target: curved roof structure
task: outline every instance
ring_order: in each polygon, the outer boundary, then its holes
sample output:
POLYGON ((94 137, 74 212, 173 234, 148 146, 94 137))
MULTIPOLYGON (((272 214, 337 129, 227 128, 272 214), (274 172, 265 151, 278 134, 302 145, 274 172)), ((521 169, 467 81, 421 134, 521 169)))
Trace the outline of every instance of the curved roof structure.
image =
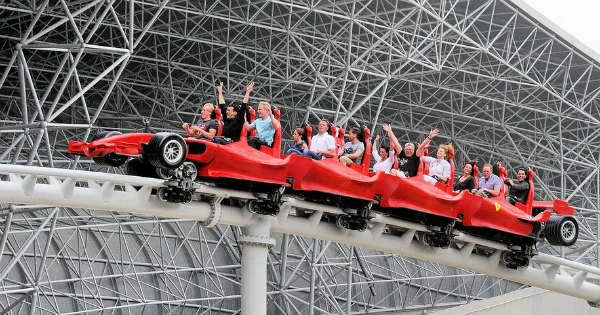
MULTIPOLYGON (((509 170, 522 164, 534 168, 537 198, 562 198, 573 204, 582 228, 578 246, 561 251, 547 244, 539 244, 538 250, 598 266, 598 206, 600 202, 600 105, 600 68, 597 58, 552 27, 543 25, 536 14, 508 0, 238 1, 132 0, 34 1, 6 1, 0 4, 0 162, 80 169, 99 169, 95 164, 66 156, 67 141, 90 139, 100 128, 128 132, 147 129, 179 131, 182 123, 198 120, 201 103, 216 100, 216 84, 224 81, 227 100, 241 100, 247 84, 257 82, 250 102, 267 101, 280 108, 286 139, 294 126, 324 118, 344 126, 367 125, 377 134, 381 123, 390 123, 401 141, 419 142, 433 127, 442 130, 437 142, 452 142, 457 149, 457 166, 474 157, 482 161, 502 160, 509 170)), ((196 222, 73 209, 2 205, 0 252, 0 307, 18 315, 34 307, 37 313, 235 313, 239 311, 239 228, 224 226, 206 230, 196 222)), ((269 258, 269 297, 274 314, 332 313, 418 309, 462 304, 511 291, 521 285, 420 261, 282 234, 269 258)))

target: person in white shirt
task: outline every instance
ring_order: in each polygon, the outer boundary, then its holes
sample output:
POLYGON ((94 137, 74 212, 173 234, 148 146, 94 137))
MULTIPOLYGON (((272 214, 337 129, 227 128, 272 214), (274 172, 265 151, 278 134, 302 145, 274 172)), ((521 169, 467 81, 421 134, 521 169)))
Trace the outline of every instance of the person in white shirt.
POLYGON ((325 158, 335 157, 336 153, 335 146, 335 141, 333 137, 327 133, 327 131, 329 126, 327 122, 324 120, 319 123, 318 130, 318 134, 312 137, 311 142, 309 149, 304 152, 305 156, 313 159, 318 160, 325 158))
MULTIPOLYGON (((449 152, 452 147, 452 143, 447 145, 440 145, 436 153, 436 158, 429 156, 422 156, 423 161, 429 165, 429 173, 424 176, 426 181, 433 185, 437 182, 446 183, 451 175, 451 168, 450 164, 447 160, 449 157, 449 152)), ((439 134, 439 131, 436 129, 429 133, 431 134, 425 140, 418 150, 424 150, 429 144, 432 138, 439 134)))
POLYGON ((388 174, 394 163, 395 154, 395 150, 393 148, 393 144, 390 144, 390 148, 382 145, 381 148, 377 149, 377 144, 381 136, 377 135, 373 143, 372 148, 372 155, 376 162, 373 167, 374 172, 382 171, 388 174))

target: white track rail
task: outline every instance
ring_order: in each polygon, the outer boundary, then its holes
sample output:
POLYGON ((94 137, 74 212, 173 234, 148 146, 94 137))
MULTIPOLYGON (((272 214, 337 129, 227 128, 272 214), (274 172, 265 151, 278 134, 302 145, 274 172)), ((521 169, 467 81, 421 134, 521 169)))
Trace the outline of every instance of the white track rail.
POLYGON ((208 226, 223 224, 248 226, 258 223, 260 219, 269 220, 272 231, 337 242, 425 260, 489 275, 574 296, 595 303, 600 302, 600 269, 572 261, 544 254, 533 257, 534 263, 528 267, 515 270, 506 268, 500 261, 502 251, 508 249, 503 244, 460 233, 455 238, 457 245, 446 249, 428 247, 414 236, 419 232, 428 231, 424 226, 393 218, 377 215, 367 231, 362 232, 338 229, 334 224, 320 220, 324 212, 342 214, 341 209, 287 197, 277 217, 266 217, 252 214, 242 208, 221 205, 221 200, 228 198, 253 199, 253 195, 248 192, 217 188, 210 185, 199 184, 196 193, 208 197, 208 201, 193 201, 187 204, 161 202, 151 190, 165 185, 162 180, 130 176, 81 171, 0 164, 0 202, 20 204, 42 205, 135 213, 142 215, 190 219, 204 222, 208 226), (473 249, 484 245, 493 254, 485 256, 477 254, 473 249), (308 217, 294 216, 297 208, 315 211, 308 217), (391 228, 398 233, 384 233, 391 228))

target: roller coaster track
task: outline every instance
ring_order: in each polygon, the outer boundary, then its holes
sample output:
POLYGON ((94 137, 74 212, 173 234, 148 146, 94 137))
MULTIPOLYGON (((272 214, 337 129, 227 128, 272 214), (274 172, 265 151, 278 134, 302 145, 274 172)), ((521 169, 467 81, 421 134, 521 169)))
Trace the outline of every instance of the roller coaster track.
MULTIPOLYGON (((539 254, 533 257, 532 262, 527 268, 511 269, 505 267, 501 261, 502 252, 508 250, 506 245, 459 232, 455 234, 453 246, 444 249, 427 246, 419 237, 419 233, 428 231, 426 226, 377 214, 365 232, 340 229, 334 224, 321 219, 324 214, 343 214, 342 210, 335 207, 304 201, 292 196, 284 196, 280 212, 275 216, 264 216, 250 213, 246 208, 221 204, 226 199, 250 200, 256 198, 252 193, 216 187, 210 184, 197 183, 193 202, 183 204, 162 202, 152 190, 164 186, 164 181, 159 179, 62 169, 0 164, 0 203, 53 206, 113 211, 152 216, 197 220, 209 227, 222 224, 250 227, 267 222, 267 227, 273 232, 285 233, 346 244, 405 256, 442 264, 546 289, 587 300, 594 307, 600 300, 600 269, 576 262, 545 254, 539 254)), ((252 242, 251 236, 244 242, 252 242)), ((0 282, 5 275, 0 274, 0 282)))

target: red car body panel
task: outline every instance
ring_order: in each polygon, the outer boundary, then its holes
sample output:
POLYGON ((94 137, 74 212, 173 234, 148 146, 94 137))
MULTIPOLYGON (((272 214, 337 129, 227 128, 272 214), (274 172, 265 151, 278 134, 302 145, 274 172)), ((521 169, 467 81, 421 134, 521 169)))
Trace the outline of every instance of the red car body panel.
POLYGON ((321 160, 315 160, 294 154, 288 157, 291 158, 290 167, 288 168, 287 177, 294 179, 292 189, 302 191, 315 191, 338 195, 357 199, 368 200, 373 200, 376 194, 377 185, 374 184, 379 180, 380 174, 372 177, 364 175, 357 170, 344 166, 335 158, 329 158, 321 160))
POLYGON ((533 230, 533 225, 529 222, 542 221, 547 221, 550 216, 540 216, 535 218, 512 205, 505 200, 503 195, 489 198, 485 198, 466 192, 462 192, 465 196, 465 202, 459 210, 463 215, 463 226, 486 227, 520 235, 529 235, 533 230))
POLYGON ((431 185, 425 181, 422 175, 409 178, 400 178, 396 176, 386 174, 378 183, 382 187, 377 190, 381 195, 380 207, 391 208, 406 208, 434 215, 457 219, 462 213, 464 226, 487 227, 519 235, 529 235, 534 228, 530 222, 545 221, 549 219, 550 212, 534 217, 507 202, 502 194, 496 197, 484 198, 465 191, 458 193, 445 193, 445 185, 431 185))
POLYGON ((378 182, 377 192, 381 195, 380 207, 391 208, 407 208, 435 215, 454 218, 460 213, 459 209, 461 204, 464 203, 464 194, 452 195, 447 193, 438 187, 430 184, 425 181, 423 175, 419 175, 411 178, 402 178, 395 176, 378 172, 382 178, 378 182))
POLYGON ((185 139, 189 146, 191 142, 206 146, 206 151, 200 154, 188 153, 187 159, 198 163, 198 175, 202 177, 216 177, 238 179, 250 181, 280 184, 285 184, 286 180, 286 174, 290 160, 289 158, 283 159, 275 158, 270 155, 252 148, 245 144, 240 142, 236 142, 225 145, 220 145, 204 140, 189 138, 185 139))
POLYGON ((101 157, 113 152, 118 154, 134 156, 142 153, 142 143, 148 143, 154 134, 148 133, 131 133, 129 134, 120 134, 107 137, 96 140, 90 143, 75 141, 71 141, 68 148, 68 153, 73 154, 84 155, 88 157, 101 157))

